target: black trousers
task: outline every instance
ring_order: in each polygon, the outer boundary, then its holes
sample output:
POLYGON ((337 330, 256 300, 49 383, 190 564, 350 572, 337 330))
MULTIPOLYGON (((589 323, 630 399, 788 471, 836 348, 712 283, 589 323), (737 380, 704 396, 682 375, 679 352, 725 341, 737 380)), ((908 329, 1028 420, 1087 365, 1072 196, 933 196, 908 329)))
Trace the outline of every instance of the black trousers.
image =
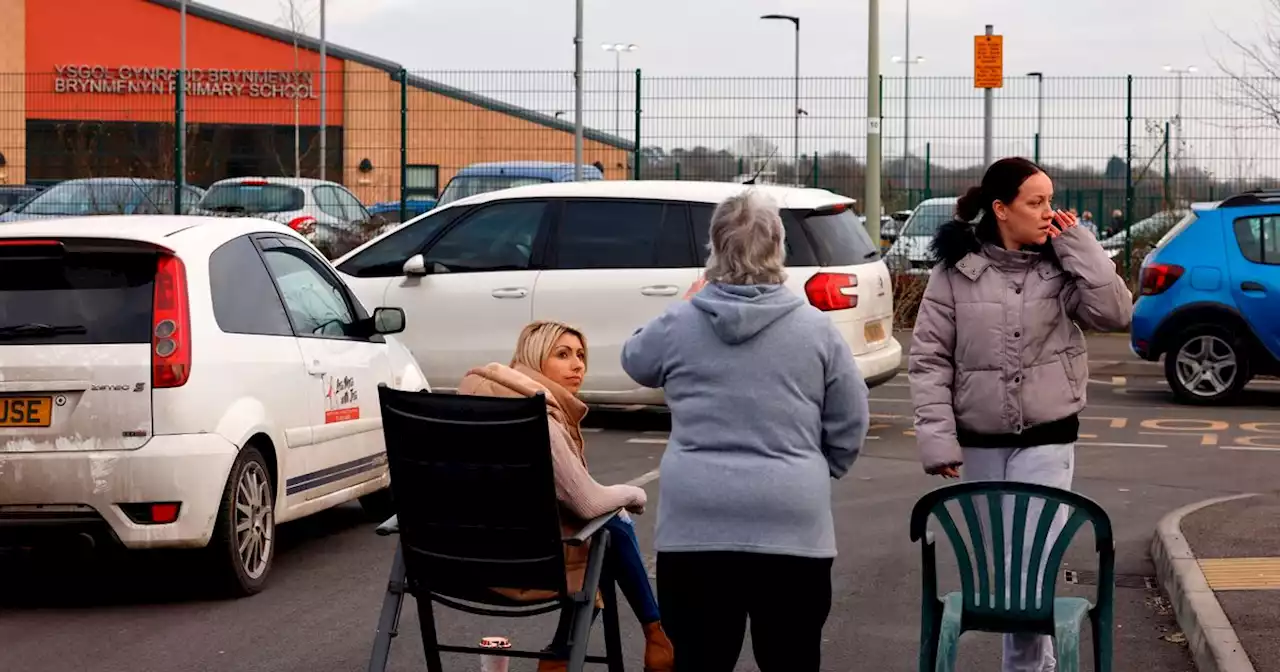
POLYGON ((740 655, 748 622, 750 622, 753 654, 761 672, 819 672, 823 629, 831 608, 831 575, 833 560, 737 552, 677 552, 657 554, 657 581, 663 626, 675 649, 676 672, 732 672, 740 655))

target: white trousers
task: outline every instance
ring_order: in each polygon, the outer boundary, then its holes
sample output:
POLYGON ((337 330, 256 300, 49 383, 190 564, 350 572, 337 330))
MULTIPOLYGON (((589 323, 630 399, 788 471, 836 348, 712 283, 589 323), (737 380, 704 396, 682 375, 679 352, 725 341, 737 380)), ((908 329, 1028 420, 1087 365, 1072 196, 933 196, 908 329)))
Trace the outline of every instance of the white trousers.
MULTIPOLYGON (((1003 480, 1044 485, 1064 489, 1071 489, 1074 470, 1074 444, 1054 444, 1016 449, 990 448, 964 448, 962 474, 965 481, 990 480, 1003 480)), ((1055 672, 1056 662, 1052 638, 1044 635, 1004 635, 1002 672, 1055 672)), ((1026 541, 1023 557, 1028 559, 1035 529, 1040 519, 1042 503, 1036 502, 1028 509, 1026 541)), ((1068 512, 1060 507, 1052 527, 1046 551, 1065 524, 1068 512)), ((1005 529, 1012 526, 1012 506, 1004 506, 1005 529)), ((1005 566, 1011 563, 1011 548, 1005 548, 1005 566)), ((1038 578, 1042 568, 1028 568, 1038 578)), ((1025 599, 1033 600, 1033 592, 1027 589, 1025 599)), ((1028 584, 1038 586, 1040 581, 1036 580, 1028 584)), ((1011 535, 1005 534, 1004 539, 1011 539, 1011 535)), ((1014 576, 1011 571, 1005 576, 1014 576)))

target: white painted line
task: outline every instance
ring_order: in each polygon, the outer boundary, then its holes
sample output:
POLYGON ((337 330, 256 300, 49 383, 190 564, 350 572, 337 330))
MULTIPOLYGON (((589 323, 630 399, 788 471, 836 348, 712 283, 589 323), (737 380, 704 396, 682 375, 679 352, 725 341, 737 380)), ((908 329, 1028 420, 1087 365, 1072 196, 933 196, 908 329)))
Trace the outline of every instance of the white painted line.
POLYGON ((1263 452, 1280 452, 1280 448, 1259 446, 1231 445, 1226 445, 1218 447, 1221 449, 1226 450, 1250 451, 1263 452))
POLYGON ((882 438, 879 436, 867 436, 866 439, 869 440, 878 440, 882 438))
POLYGON ((908 388, 911 384, 907 383, 889 382, 887 383, 883 383, 879 386, 887 387, 908 388))
POLYGON ((626 443, 647 444, 653 444, 664 445, 668 443, 668 438, 645 438, 639 437, 637 438, 633 438, 627 439, 626 443))
POLYGON ((668 436, 669 432, 665 431, 661 431, 651 430, 652 431, 647 431, 641 432, 645 435, 653 435, 668 436))
POLYGON ((1125 376, 1112 376, 1112 385, 1122 386, 1126 385, 1127 381, 1125 376))
POLYGON ((1074 445, 1080 446, 1101 447, 1136 448, 1168 448, 1168 445, 1164 444, 1127 443, 1101 442, 1078 442, 1074 445))
POLYGON ((642 487, 653 481, 658 479, 660 475, 660 470, 656 468, 648 472, 627 482, 627 485, 638 487, 642 487))
POLYGON ((604 428, 596 427, 583 427, 579 429, 585 433, 595 433, 602 432, 604 428))

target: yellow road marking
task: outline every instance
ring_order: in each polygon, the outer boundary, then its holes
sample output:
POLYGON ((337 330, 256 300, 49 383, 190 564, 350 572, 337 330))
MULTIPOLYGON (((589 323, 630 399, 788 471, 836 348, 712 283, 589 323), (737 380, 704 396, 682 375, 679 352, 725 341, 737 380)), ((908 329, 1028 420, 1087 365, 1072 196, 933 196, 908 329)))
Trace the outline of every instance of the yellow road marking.
POLYGON ((1128 418, 1088 416, 1081 416, 1080 420, 1095 421, 1108 421, 1111 429, 1122 429, 1126 427, 1128 422, 1128 418))
MULTIPOLYGON (((1183 431, 1144 431, 1139 434, 1146 435, 1173 436, 1190 436, 1194 437, 1198 433, 1183 431)), ((1205 446, 1217 446, 1219 442, 1217 433, 1204 433, 1199 435, 1201 436, 1200 445, 1205 446)))
POLYGON ((1233 558, 1199 559, 1199 564, 1210 589, 1221 591, 1242 590, 1280 590, 1280 557, 1265 557, 1261 558, 1233 558))

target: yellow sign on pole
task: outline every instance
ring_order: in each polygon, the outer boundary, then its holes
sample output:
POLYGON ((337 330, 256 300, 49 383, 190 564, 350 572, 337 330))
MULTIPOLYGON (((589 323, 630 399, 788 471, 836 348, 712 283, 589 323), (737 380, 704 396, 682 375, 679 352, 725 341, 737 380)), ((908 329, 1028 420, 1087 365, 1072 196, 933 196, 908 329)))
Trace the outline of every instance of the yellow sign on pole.
POLYGON ((974 86, 981 89, 996 88, 1002 88, 1003 82, 1003 35, 977 35, 974 39, 974 86))

